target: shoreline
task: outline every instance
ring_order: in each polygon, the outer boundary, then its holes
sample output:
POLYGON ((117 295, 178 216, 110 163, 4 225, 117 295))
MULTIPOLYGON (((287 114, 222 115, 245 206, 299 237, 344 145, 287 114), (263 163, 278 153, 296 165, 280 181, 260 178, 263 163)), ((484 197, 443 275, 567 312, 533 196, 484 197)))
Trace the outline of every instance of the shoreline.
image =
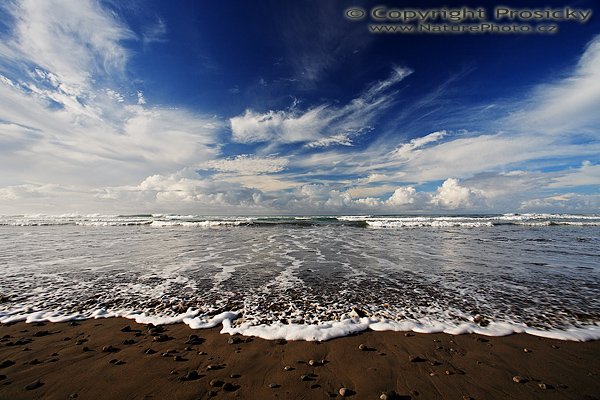
POLYGON ((272 398, 295 399, 341 398, 339 390, 346 387, 350 399, 377 398, 384 392, 395 392, 401 399, 572 399, 597 399, 600 392, 600 341, 576 342, 545 338, 524 334, 492 337, 475 334, 452 335, 441 333, 418 333, 369 330, 323 342, 273 340, 220 334, 221 327, 194 330, 181 322, 156 329, 122 318, 102 318, 73 322, 0 324, 0 399, 130 398, 135 399, 165 398, 186 399, 223 398, 258 399, 272 398))

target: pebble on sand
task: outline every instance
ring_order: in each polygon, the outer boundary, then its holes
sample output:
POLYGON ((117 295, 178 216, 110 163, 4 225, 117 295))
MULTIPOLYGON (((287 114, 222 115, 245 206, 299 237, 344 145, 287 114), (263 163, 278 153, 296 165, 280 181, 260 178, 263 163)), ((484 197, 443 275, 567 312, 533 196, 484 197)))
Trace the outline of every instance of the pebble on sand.
POLYGON ((398 394, 394 391, 389 391, 387 392, 382 392, 380 396, 379 397, 380 400, 396 400, 399 398, 398 394))
POLYGON ((196 370, 192 370, 187 373, 185 377, 185 380, 195 380, 199 378, 199 375, 197 371, 196 370))
POLYGON ((6 360, 1 363, 0 364, 0 369, 6 368, 11 366, 15 364, 15 362, 11 360, 6 360))
POLYGON ((512 380, 516 383, 526 383, 528 381, 527 378, 517 375, 515 376, 513 376, 512 380))
POLYGON ((118 350, 118 349, 112 346, 112 345, 102 346, 102 352, 117 352, 118 350))
POLYGON ((269 382, 268 387, 273 389, 278 388, 281 386, 275 383, 270 383, 269 382))
POLYGON ((426 359, 422 357, 419 356, 409 355, 409 361, 412 362, 422 362, 426 361, 426 359))
POLYGON ((295 369, 292 366, 288 365, 287 365, 283 367, 284 371, 290 371, 295 369))
POLYGON ((216 379, 212 379, 209 383, 210 386, 215 387, 220 387, 224 385, 224 382, 222 380, 216 379))
POLYGON ((158 342, 162 342, 166 341, 170 339, 168 335, 164 334, 161 334, 153 337, 153 341, 158 342))
POLYGON ((34 390, 44 385, 43 384, 39 379, 33 382, 32 382, 25 386, 25 390, 34 390))
POLYGON ((367 346, 361 343, 360 345, 359 343, 358 349, 362 351, 366 351, 367 350, 367 346))
POLYGON ((340 388, 338 392, 341 397, 347 397, 353 395, 355 392, 349 388, 343 387, 341 388, 340 388))

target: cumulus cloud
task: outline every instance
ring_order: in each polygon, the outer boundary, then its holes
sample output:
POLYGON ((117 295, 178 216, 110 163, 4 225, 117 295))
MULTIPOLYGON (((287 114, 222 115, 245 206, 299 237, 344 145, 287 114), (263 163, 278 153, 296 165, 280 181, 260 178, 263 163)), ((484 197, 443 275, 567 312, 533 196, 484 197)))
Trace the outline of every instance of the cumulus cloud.
POLYGON ((463 208, 471 207, 478 204, 483 198, 483 193, 479 190, 474 189, 460 185, 457 179, 451 178, 443 182, 442 186, 438 187, 436 194, 432 197, 431 202, 432 204, 440 207, 440 208, 453 210, 463 208))

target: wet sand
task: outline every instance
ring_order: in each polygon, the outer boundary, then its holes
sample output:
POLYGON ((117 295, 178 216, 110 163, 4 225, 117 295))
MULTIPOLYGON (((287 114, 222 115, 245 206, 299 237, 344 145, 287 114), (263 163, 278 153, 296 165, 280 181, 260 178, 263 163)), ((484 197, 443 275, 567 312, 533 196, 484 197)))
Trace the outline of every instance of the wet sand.
POLYGON ((193 330, 182 324, 170 325, 153 329, 126 319, 112 318, 68 323, 24 324, 0 325, 0 399, 196 399, 217 398, 256 399, 320 399, 341 398, 340 389, 346 388, 346 397, 353 399, 379 399, 384 392, 392 399, 600 399, 600 341, 582 343, 561 341, 520 334, 503 337, 487 337, 476 335, 421 334, 394 332, 366 332, 325 342, 275 341, 219 334, 219 329, 193 330))

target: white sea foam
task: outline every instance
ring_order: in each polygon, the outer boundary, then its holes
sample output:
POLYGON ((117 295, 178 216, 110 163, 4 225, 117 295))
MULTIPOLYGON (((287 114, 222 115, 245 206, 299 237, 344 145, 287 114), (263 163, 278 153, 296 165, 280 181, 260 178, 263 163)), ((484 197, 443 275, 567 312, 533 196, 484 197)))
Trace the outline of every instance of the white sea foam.
POLYGON ((494 337, 522 333, 553 339, 569 341, 582 341, 600 340, 600 325, 596 324, 584 326, 544 330, 529 327, 525 325, 505 322, 491 322, 484 327, 472 322, 458 324, 448 321, 414 320, 398 321, 365 317, 346 318, 342 320, 325 321, 314 324, 277 323, 254 325, 246 321, 235 325, 235 320, 241 315, 241 311, 237 312, 228 311, 212 316, 198 316, 199 311, 191 309, 184 313, 174 316, 151 316, 145 313, 127 310, 117 311, 109 311, 102 309, 86 314, 61 314, 56 312, 32 311, 24 309, 10 313, 0 312, 0 323, 11 323, 24 321, 28 323, 43 322, 65 322, 77 320, 119 317, 130 319, 142 324, 165 325, 179 323, 184 323, 193 329, 207 329, 222 325, 220 332, 224 334, 260 337, 267 340, 283 339, 287 340, 324 341, 368 330, 425 333, 444 333, 452 335, 477 334, 494 337))

